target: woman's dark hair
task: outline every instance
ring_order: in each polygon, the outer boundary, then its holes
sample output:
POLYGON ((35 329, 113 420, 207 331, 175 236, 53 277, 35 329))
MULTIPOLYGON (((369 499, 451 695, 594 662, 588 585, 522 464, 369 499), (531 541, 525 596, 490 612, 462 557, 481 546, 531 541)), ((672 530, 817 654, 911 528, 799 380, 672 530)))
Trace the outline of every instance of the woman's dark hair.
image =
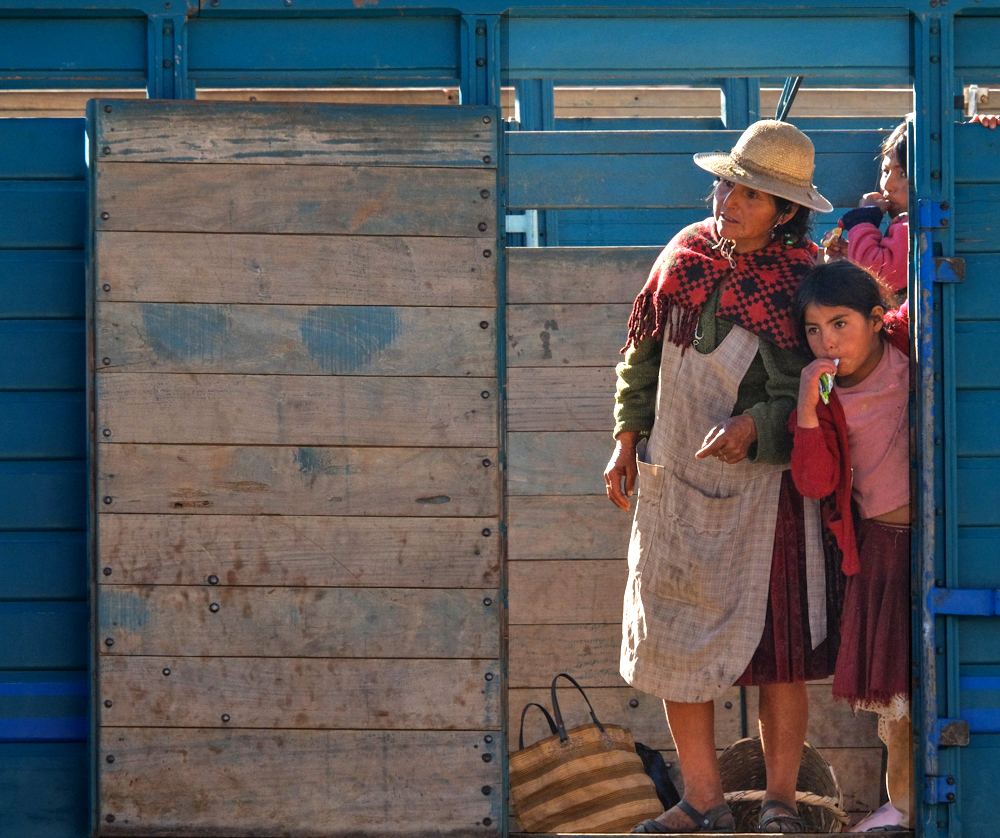
POLYGON ((808 306, 814 304, 831 307, 847 307, 868 317, 876 306, 881 306, 886 312, 894 308, 892 291, 886 284, 867 270, 847 260, 841 260, 830 263, 815 265, 803 277, 792 301, 792 315, 801 337, 805 337, 805 313, 808 306))
MULTIPOLYGON (((787 222, 774 228, 774 238, 780 240, 789 240, 793 244, 801 244, 809 240, 811 235, 813 214, 809 208, 796 204, 792 201, 778 196, 772 195, 778 213, 783 214, 789 211, 792 207, 798 207, 796 214, 787 222)), ((710 205, 713 201, 716 188, 721 179, 717 177, 706 199, 710 205)))
POLYGON ((909 116, 886 137, 881 146, 881 156, 893 156, 905 175, 907 171, 907 130, 910 120, 909 116))

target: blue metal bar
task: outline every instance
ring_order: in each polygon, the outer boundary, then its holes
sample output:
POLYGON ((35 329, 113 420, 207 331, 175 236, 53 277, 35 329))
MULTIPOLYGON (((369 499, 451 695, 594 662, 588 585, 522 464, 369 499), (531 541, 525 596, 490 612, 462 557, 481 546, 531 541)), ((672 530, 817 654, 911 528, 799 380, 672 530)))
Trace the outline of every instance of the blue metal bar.
POLYGON ((0 718, 0 742, 31 742, 80 741, 87 739, 88 729, 88 720, 86 716, 72 717, 52 717, 0 718))
POLYGON ((1000 591, 991 589, 979 590, 936 588, 931 592, 928 607, 932 614, 956 616, 995 616, 1000 614, 1000 591))
POLYGON ((784 122, 790 110, 803 79, 803 76, 797 76, 786 79, 781 96, 778 103, 776 111, 775 119, 784 122))

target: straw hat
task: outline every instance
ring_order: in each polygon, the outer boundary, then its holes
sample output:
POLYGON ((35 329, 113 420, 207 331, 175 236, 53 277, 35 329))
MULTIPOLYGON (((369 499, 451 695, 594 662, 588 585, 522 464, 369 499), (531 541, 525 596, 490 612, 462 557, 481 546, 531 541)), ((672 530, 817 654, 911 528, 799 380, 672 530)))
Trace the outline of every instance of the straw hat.
POLYGON ((820 194, 812 183, 814 168, 814 146, 806 135, 790 124, 774 120, 762 120, 753 124, 744 132, 730 152, 710 152, 694 154, 694 161, 699 167, 718 176, 791 201, 822 213, 830 212, 834 207, 820 194))

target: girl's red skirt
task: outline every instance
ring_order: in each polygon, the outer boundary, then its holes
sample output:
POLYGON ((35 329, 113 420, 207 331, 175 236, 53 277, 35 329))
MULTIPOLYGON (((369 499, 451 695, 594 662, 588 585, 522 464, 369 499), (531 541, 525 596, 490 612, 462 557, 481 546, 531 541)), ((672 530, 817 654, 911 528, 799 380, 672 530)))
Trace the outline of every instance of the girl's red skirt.
POLYGON ((891 525, 854 516, 861 569, 859 574, 847 578, 841 626, 841 647, 834 678, 833 693, 835 697, 845 699, 856 709, 890 705, 895 697, 909 695, 911 614, 910 601, 910 527, 891 525))

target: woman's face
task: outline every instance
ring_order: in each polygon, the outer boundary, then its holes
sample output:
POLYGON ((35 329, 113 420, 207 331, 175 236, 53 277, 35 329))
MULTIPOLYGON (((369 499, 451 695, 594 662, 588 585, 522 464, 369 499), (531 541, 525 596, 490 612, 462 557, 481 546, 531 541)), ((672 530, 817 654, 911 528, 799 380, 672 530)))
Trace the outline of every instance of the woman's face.
POLYGON ((732 181, 718 179, 713 195, 713 213, 719 235, 736 243, 735 252, 742 253, 760 249, 772 241, 771 231, 773 227, 790 219, 798 209, 794 206, 785 214, 779 214, 772 195, 732 181))
POLYGON ((899 214, 907 211, 909 192, 906 175, 896 159, 896 154, 883 155, 880 176, 880 189, 888 204, 888 211, 891 217, 895 218, 899 214))

